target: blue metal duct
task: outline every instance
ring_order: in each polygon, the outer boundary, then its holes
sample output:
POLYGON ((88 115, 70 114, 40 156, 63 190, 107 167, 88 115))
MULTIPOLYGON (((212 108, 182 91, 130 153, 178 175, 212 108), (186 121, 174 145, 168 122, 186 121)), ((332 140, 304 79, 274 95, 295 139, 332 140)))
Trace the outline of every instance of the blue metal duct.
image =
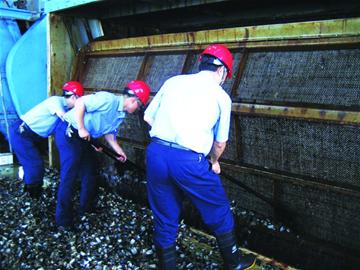
POLYGON ((9 52, 15 43, 19 40, 21 36, 19 28, 16 21, 8 19, 0 19, 0 38, 1 42, 0 51, 0 75, 1 79, 0 90, 0 129, 1 133, 8 139, 8 128, 11 124, 13 122, 18 119, 18 116, 15 109, 9 90, 7 76, 5 71, 6 61, 9 52))
POLYGON ((46 40, 47 30, 47 16, 44 16, 38 20, 29 28, 12 48, 8 55, 6 63, 6 71, 10 93, 16 110, 19 116, 23 115, 25 113, 30 109, 42 101, 47 98, 48 89, 47 82, 47 44, 46 40))

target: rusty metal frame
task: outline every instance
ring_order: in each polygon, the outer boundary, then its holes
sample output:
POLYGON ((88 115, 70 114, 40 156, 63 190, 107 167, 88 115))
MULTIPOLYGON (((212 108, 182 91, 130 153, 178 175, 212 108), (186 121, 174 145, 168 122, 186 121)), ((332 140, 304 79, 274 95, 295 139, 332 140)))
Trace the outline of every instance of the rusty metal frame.
MULTIPOLYGON (((47 78, 49 87, 48 91, 48 95, 62 95, 62 84, 69 79, 74 72, 73 67, 73 62, 76 56, 71 44, 66 27, 60 15, 50 14, 48 18, 47 48, 48 46, 47 59, 48 71, 47 78)), ((48 147, 49 151, 48 158, 49 166, 54 168, 58 163, 58 153, 55 145, 53 135, 48 140, 48 147)))
POLYGON ((328 44, 359 43, 360 30, 360 18, 353 18, 349 19, 342 19, 295 23, 279 24, 259 26, 241 27, 203 31, 160 35, 104 41, 92 42, 88 47, 87 54, 100 54, 112 52, 130 51, 134 52, 148 50, 155 51, 159 50, 163 51, 168 49, 172 51, 184 48, 200 49, 210 43, 225 43, 231 48, 245 47, 252 48, 259 47, 278 46, 285 47, 303 44, 311 45, 328 44))
MULTIPOLYGON (((207 44, 217 42, 225 43, 235 51, 241 50, 242 56, 239 62, 231 91, 232 97, 235 93, 245 68, 249 54, 256 51, 271 50, 294 50, 325 49, 337 47, 358 47, 360 43, 360 17, 350 19, 343 19, 307 22, 281 24, 223 29, 142 37, 105 41, 92 42, 82 51, 83 57, 79 57, 83 65, 89 57, 98 57, 121 56, 135 54, 141 54, 150 55, 155 53, 184 52, 187 56, 182 70, 186 70, 193 54, 201 51, 207 44)), ((236 120, 243 115, 290 118, 311 121, 327 121, 339 124, 360 124, 360 111, 348 111, 339 109, 321 108, 303 104, 263 104, 257 104, 242 102, 234 102, 232 106, 232 113, 235 120, 235 128, 237 151, 237 157, 240 161, 242 156, 241 137, 241 130, 236 120)), ((148 57, 145 57, 137 79, 140 79, 144 74, 148 57)), ((134 145, 140 142, 126 141, 134 145)), ((93 92, 93 89, 86 89, 93 92)))
MULTIPOLYGON (((143 54, 160 52, 199 51, 210 43, 225 43, 231 49, 244 49, 244 54, 240 62, 238 72, 231 92, 234 93, 242 75, 247 59, 248 53, 259 50, 280 50, 317 48, 321 49, 339 46, 356 47, 360 45, 360 18, 352 18, 350 19, 342 19, 306 22, 244 27, 240 27, 184 33, 157 35, 146 37, 140 37, 107 41, 99 41, 90 43, 84 50, 85 58, 139 53, 143 54)), ((239 103, 234 102, 232 110, 234 114, 245 114, 302 119, 313 121, 329 121, 341 124, 360 124, 360 111, 347 111, 336 109, 332 110, 328 108, 309 108, 305 105, 286 106, 257 104, 239 103)), ((192 54, 188 53, 188 58, 192 54)))
MULTIPOLYGON (((225 163, 221 163, 223 169, 230 171, 236 171, 250 174, 263 177, 269 179, 269 181, 275 182, 279 181, 282 182, 291 183, 298 186, 307 187, 317 188, 320 190, 326 191, 331 190, 338 193, 360 199, 360 195, 359 190, 354 189, 350 189, 346 187, 338 186, 334 185, 330 185, 326 183, 305 180, 301 178, 267 171, 262 170, 245 166, 225 163)), ((279 199, 279 195, 275 187, 274 187, 272 199, 274 200, 279 199)))
MULTIPOLYGON (((185 33, 171 34, 106 41, 98 41, 90 43, 83 51, 85 61, 90 57, 122 56, 132 54, 170 53, 183 52, 187 55, 182 71, 188 70, 190 61, 194 53, 198 53, 210 43, 224 43, 235 52, 241 50, 242 55, 236 70, 236 75, 230 93, 234 96, 244 71, 249 54, 256 51, 287 50, 304 50, 315 49, 319 50, 332 48, 360 48, 360 17, 350 19, 343 19, 320 21, 233 28, 185 33)), ((271 198, 274 202, 285 203, 282 194, 282 184, 290 184, 296 186, 316 188, 321 191, 329 191, 359 199, 360 195, 359 188, 346 186, 342 184, 326 182, 326 179, 315 179, 308 176, 294 175, 286 171, 282 172, 268 170, 264 168, 258 168, 242 164, 242 133, 239 121, 242 115, 250 115, 256 117, 273 117, 290 118, 295 120, 329 122, 341 125, 360 125, 360 112, 350 108, 343 108, 310 104, 254 104, 243 100, 239 102, 234 102, 232 106, 232 113, 235 131, 236 161, 221 159, 222 170, 238 173, 260 176, 267 182, 272 183, 271 198)), ((121 141, 134 147, 144 149, 147 145, 130 139, 121 138, 121 141)), ((142 76, 145 71, 141 69, 138 76, 142 76)))
POLYGON ((232 112, 235 114, 247 114, 261 116, 283 117, 290 118, 294 118, 306 120, 323 121, 329 121, 336 122, 340 124, 360 124, 360 112, 354 111, 332 110, 320 109, 301 107, 279 106, 269 105, 247 104, 243 103, 234 103, 232 107, 232 112))

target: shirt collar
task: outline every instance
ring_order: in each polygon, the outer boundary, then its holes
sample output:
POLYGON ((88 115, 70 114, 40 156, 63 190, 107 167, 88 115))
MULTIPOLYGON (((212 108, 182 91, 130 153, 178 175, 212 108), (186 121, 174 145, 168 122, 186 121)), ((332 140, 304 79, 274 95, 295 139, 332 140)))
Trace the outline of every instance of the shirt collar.
POLYGON ((216 83, 217 85, 218 83, 214 77, 213 71, 204 70, 199 72, 198 71, 198 75, 202 77, 208 79, 206 80, 210 80, 216 83))
POLYGON ((62 96, 61 98, 61 102, 63 106, 63 107, 68 108, 68 105, 66 101, 65 97, 62 96))

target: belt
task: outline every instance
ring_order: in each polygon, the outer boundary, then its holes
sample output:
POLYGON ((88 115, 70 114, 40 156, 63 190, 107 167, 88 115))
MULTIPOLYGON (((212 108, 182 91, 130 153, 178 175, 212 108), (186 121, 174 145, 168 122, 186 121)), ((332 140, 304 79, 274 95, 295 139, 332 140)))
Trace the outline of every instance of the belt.
POLYGON ((184 147, 176 143, 167 141, 156 137, 153 137, 151 138, 152 142, 153 142, 163 145, 173 148, 174 148, 187 151, 192 151, 191 149, 184 147))

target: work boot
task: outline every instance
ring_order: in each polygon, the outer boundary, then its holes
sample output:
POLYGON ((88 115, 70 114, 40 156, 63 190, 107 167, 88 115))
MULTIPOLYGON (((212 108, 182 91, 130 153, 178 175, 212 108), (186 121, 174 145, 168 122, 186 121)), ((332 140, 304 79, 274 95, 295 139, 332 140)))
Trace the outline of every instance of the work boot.
POLYGON ((216 237, 220 250, 222 256, 224 261, 224 265, 226 270, 248 270, 252 269, 255 265, 256 260, 256 256, 249 254, 242 254, 242 253, 237 246, 236 239, 234 232, 229 232, 222 234, 216 235, 216 237))
POLYGON ((156 251, 158 259, 158 268, 156 269, 163 270, 176 270, 176 249, 175 245, 169 247, 164 249, 159 247, 156 247, 156 251))
POLYGON ((24 192, 27 192, 31 198, 36 199, 40 198, 40 197, 42 193, 42 184, 38 183, 39 184, 25 184, 24 188, 24 192))

